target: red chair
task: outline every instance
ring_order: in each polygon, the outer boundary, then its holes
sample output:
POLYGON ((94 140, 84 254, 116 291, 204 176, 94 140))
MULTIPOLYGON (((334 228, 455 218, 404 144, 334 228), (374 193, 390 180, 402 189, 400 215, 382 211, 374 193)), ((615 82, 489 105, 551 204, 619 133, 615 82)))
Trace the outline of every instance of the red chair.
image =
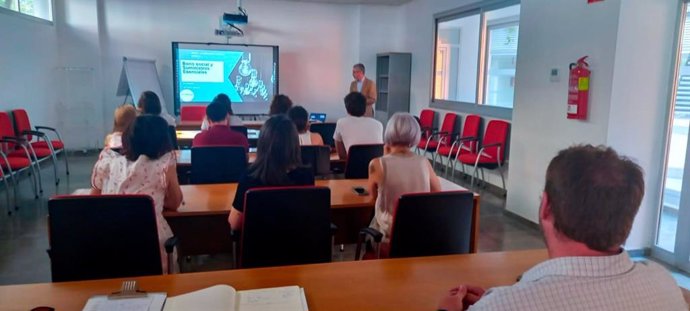
POLYGON ((0 142, 2 145, 3 157, 0 157, 0 166, 4 172, 12 176, 16 201, 17 178, 15 177, 21 172, 30 170, 35 197, 38 198, 38 188, 42 189, 41 184, 41 179, 40 168, 29 150, 28 146, 22 138, 16 137, 9 116, 6 112, 0 112, 0 142))
POLYGON ((433 122, 435 117, 436 112, 429 109, 425 109, 420 112, 419 122, 422 133, 420 141, 426 141, 434 130, 433 126, 433 122))
POLYGON ((50 127, 37 125, 33 131, 31 125, 27 112, 23 109, 14 109, 12 113, 14 120, 16 136, 25 138, 30 144, 29 150, 32 150, 35 157, 40 161, 46 160, 51 157, 53 163, 55 176, 55 184, 58 185, 59 181, 57 170, 57 154, 63 153, 66 170, 66 175, 69 175, 69 170, 67 157, 63 141, 57 129, 50 127), (44 131, 49 131, 54 133, 57 139, 51 140, 44 131), (34 142, 34 136, 37 136, 34 142))
POLYGON ((484 176, 484 168, 491 169, 498 169, 502 179, 503 188, 505 191, 505 182, 502 169, 505 159, 505 153, 510 123, 500 120, 490 120, 485 131, 481 146, 478 152, 462 154, 458 156, 458 161, 464 165, 473 165, 474 169, 471 180, 472 185, 475 177, 478 177, 477 172, 477 168, 481 169, 482 181, 485 181, 484 176))
POLYGON ((443 146, 439 147, 437 152, 441 157, 441 163, 443 163, 443 157, 447 158, 445 173, 447 174, 449 168, 451 168, 451 176, 453 178, 458 155, 467 153, 476 152, 476 149, 479 137, 479 130, 482 118, 478 115, 467 115, 464 120, 463 129, 451 146, 443 146))
POLYGON ((446 146, 451 146, 453 142, 453 136, 457 134, 453 132, 456 124, 457 115, 453 113, 447 113, 444 118, 440 131, 436 131, 432 132, 430 136, 425 140, 421 140, 418 144, 418 149, 424 149, 424 156, 428 152, 433 153, 432 160, 435 164, 436 156, 436 152, 439 147, 446 146))
POLYGON ((192 105, 188 106, 184 106, 180 107, 180 121, 197 121, 201 122, 206 115, 206 106, 198 105, 192 105))
MULTIPOLYGON (((5 195, 6 193, 6 202, 8 216, 12 214, 12 212, 9 191, 10 191, 8 181, 7 183, 7 178, 13 177, 12 176, 12 171, 9 167, 8 170, 9 174, 5 173, 4 169, 0 169, 0 177, 2 180, 4 184, 6 190, 5 195)), ((2 161, 0 164, 1 166, 1 163, 7 163, 9 162, 4 153, 0 152, 0 154, 2 161)), ((14 188, 15 194, 15 209, 17 209, 16 202, 16 187, 14 188)))

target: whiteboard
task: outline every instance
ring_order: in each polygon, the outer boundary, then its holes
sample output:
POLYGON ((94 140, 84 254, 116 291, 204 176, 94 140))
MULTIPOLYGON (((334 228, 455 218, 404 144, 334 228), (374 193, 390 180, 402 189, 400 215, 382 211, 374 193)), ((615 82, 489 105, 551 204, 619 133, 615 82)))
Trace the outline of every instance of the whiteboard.
POLYGON ((165 101, 161 87, 156 67, 155 60, 138 59, 134 58, 123 57, 123 65, 116 95, 121 96, 126 96, 130 94, 135 102, 144 91, 152 91, 157 94, 160 100, 162 108, 161 116, 170 122, 168 119, 172 118, 174 123, 174 118, 168 114, 165 101))

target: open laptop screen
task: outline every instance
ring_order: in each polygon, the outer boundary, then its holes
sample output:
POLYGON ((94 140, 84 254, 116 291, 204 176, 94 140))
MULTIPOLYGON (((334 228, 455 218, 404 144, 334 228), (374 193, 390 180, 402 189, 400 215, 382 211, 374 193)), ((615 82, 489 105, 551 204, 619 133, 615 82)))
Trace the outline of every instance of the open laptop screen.
POLYGON ((309 121, 312 122, 319 122, 324 123, 326 120, 326 114, 324 113, 310 113, 309 117, 309 121))

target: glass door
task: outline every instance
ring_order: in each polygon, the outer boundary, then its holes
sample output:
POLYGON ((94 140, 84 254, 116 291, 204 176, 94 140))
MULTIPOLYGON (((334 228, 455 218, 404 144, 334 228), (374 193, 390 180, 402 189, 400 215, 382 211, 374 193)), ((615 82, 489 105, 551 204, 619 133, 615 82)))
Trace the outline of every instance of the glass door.
POLYGON ((675 77, 673 87, 673 100, 668 122, 668 130, 661 205, 658 220, 655 244, 652 251, 653 256, 686 271, 690 271, 690 157, 690 152, 688 152, 690 134, 690 17, 689 19, 690 9, 687 2, 683 2, 679 26, 675 77))

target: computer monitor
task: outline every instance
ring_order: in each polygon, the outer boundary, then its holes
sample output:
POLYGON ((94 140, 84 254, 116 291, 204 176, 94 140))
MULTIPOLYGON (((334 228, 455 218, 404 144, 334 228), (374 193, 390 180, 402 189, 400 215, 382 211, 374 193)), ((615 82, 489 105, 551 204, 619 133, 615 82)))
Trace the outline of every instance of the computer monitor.
POLYGON ((317 122, 324 123, 326 120, 326 114, 324 113, 310 113, 309 117, 309 121, 312 122, 317 122))

